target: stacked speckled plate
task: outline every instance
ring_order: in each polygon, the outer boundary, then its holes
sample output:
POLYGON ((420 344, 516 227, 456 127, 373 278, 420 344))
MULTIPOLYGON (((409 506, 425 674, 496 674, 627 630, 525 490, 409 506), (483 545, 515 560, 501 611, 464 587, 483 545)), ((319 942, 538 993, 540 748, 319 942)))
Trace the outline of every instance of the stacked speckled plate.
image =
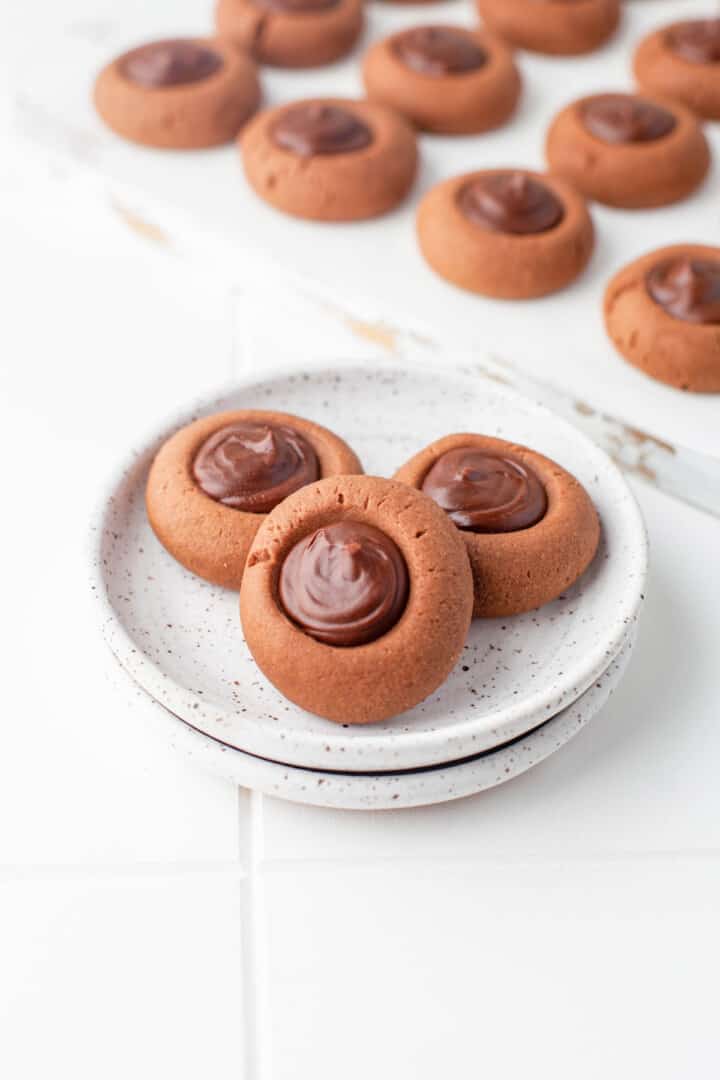
POLYGON ((465 372, 380 366, 278 374, 266 380, 239 385, 173 419, 148 439, 113 481, 93 536, 94 586, 101 604, 104 633, 113 653, 130 677, 174 721, 177 741, 241 783, 299 801, 353 807, 414 805, 459 797, 515 776, 559 747, 598 710, 621 675, 632 650, 647 568, 646 534, 635 502, 621 474, 603 453, 570 426, 534 404, 465 372), (444 686, 423 704, 387 723, 363 727, 335 725, 303 712, 282 697, 259 672, 242 639, 236 596, 196 579, 176 564, 153 537, 144 513, 144 488, 148 467, 160 443, 175 429, 203 412, 269 406, 323 422, 345 438, 360 456, 368 473, 391 475, 404 460, 434 438, 453 431, 479 431, 525 443, 559 461, 583 482, 599 510, 603 527, 602 545, 591 568, 571 590, 539 611, 505 620, 476 620, 472 626, 462 659, 444 686))

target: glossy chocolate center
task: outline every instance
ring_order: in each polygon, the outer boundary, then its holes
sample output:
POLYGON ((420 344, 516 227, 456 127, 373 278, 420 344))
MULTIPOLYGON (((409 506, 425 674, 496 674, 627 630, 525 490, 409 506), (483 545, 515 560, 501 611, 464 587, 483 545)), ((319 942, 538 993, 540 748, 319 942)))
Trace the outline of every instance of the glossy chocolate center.
POLYGON ((202 81, 217 72, 224 64, 221 55, 205 45, 189 40, 170 40, 151 43, 133 50, 123 60, 121 68, 123 75, 133 82, 148 89, 174 87, 202 81))
POLYGON ((377 639, 395 625, 405 609, 409 590, 408 572, 403 556, 394 541, 378 528, 355 521, 346 520, 322 527, 300 541, 291 549, 282 566, 279 581, 279 597, 284 611, 299 627, 316 640, 335 646, 358 646, 377 639))
POLYGON ((481 533, 512 532, 528 528, 542 519, 547 511, 547 498, 545 490, 535 473, 516 457, 505 454, 496 454, 470 446, 450 450, 439 457, 428 472, 422 485, 423 492, 435 500, 459 528, 481 533))
POLYGON ((673 27, 667 32, 666 40, 671 50, 679 56, 688 61, 698 64, 720 63, 720 18, 712 18, 683 22, 673 27))
POLYGON ((446 27, 422 27, 408 30, 396 36, 392 44, 393 51, 406 66, 419 74, 436 77, 466 73, 482 67, 488 60, 487 54, 470 34, 462 29, 446 27))
POLYGON ((700 258, 681 257, 667 260, 653 267, 646 276, 646 285, 651 298, 673 317, 690 323, 709 324, 720 324, 720 260, 700 258))
POLYGON ((352 112, 337 106, 326 104, 300 104, 284 111, 273 126, 272 137, 278 146, 304 157, 347 153, 360 150, 372 143, 372 133, 369 127, 352 112))
POLYGON ((643 143, 657 140, 669 134, 676 126, 676 120, 672 113, 657 105, 629 95, 619 94, 609 94, 598 96, 586 102, 581 109, 582 121, 588 132, 605 143, 616 145, 643 143))
POLYGON ((475 178, 461 188, 458 194, 459 206, 465 216, 473 222, 493 231, 519 235, 542 233, 556 226, 564 216, 563 204, 548 187, 524 173, 518 172, 483 174, 475 178))
POLYGON ((228 425, 217 431, 204 442, 197 453, 192 466, 193 476, 202 490, 213 499, 231 508, 254 513, 267 513, 293 492, 319 478, 320 468, 315 451, 307 440, 291 427, 253 422, 236 422, 228 425))

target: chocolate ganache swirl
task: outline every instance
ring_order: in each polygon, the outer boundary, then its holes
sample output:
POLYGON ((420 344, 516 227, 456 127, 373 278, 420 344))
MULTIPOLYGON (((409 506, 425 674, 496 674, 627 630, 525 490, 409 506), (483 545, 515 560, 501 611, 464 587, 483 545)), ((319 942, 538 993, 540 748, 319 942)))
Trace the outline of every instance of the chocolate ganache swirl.
POLYGON ((253 422, 236 422, 219 429, 204 442, 196 454, 192 468, 194 478, 202 490, 213 499, 231 508, 254 513, 267 513, 293 492, 318 478, 320 474, 318 459, 312 446, 300 433, 288 426, 253 422))
POLYGON ((461 28, 443 27, 421 27, 408 30, 397 35, 392 42, 392 50, 408 68, 420 74, 435 77, 460 74, 475 70, 486 64, 488 56, 471 34, 461 28))
POLYGON ((595 97, 585 102, 581 109, 582 122, 589 133, 607 144, 622 145, 652 142, 669 134, 676 128, 676 119, 671 112, 653 103, 625 94, 604 94, 595 97))
POLYGON ((318 103, 301 103, 282 112, 272 128, 272 138, 277 145, 303 157, 348 153, 362 149, 371 143, 373 137, 370 129, 354 112, 334 105, 318 103))
POLYGON ((503 172, 480 175, 463 186, 458 193, 458 203, 463 214, 471 221, 493 231, 519 235, 542 233, 556 226, 564 216, 563 204, 548 187, 523 172, 503 172))
POLYGON ((695 64, 711 64, 720 62, 720 18, 711 18, 682 22, 669 29, 666 36, 666 40, 671 50, 683 59, 695 64))
POLYGON ((544 488, 537 476, 528 466, 512 455, 492 453, 472 446, 465 446, 448 451, 440 456, 428 472, 422 485, 423 492, 435 500, 459 528, 482 533, 512 532, 528 528, 542 519, 547 509, 547 496, 544 488))
POLYGON ((282 565, 279 581, 279 598, 285 613, 306 633, 317 640, 330 645, 347 647, 365 644, 382 636, 396 624, 405 609, 409 590, 408 572, 403 556, 394 541, 378 528, 352 520, 346 520, 322 527, 295 544, 282 565))
POLYGON ((646 285, 651 298, 673 317, 687 322, 699 324, 720 324, 720 261, 706 258, 681 258, 668 259, 654 267, 646 274, 646 285))
POLYGON ((148 89, 166 88, 199 82, 209 77, 222 67, 223 59, 217 52, 202 43, 184 39, 153 42, 135 49, 126 56, 121 67, 122 73, 133 82, 148 89))

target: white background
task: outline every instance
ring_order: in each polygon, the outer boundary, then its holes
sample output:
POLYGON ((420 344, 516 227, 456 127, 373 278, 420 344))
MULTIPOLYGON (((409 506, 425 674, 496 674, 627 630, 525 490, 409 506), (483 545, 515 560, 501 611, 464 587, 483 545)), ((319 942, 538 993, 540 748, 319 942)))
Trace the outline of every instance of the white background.
MULTIPOLYGON (((653 547, 649 595, 632 669, 601 716, 549 762, 507 786, 446 807, 378 815, 316 811, 256 796, 199 772, 172 753, 137 695, 129 700, 100 641, 87 595, 84 538, 98 488, 135 437, 168 410, 227 380, 249 357, 238 345, 238 313, 216 281, 134 234, 122 216, 89 200, 62 170, 27 152, 3 116, 0 125, 0 268, 4 281, 0 341, 0 428, 3 446, 3 685, 0 763, 0 1074, 8 1080, 227 1077, 268 1080, 492 1078, 716 1080, 720 1066, 717 973, 720 962, 720 692, 718 688, 720 522, 636 484, 653 547)), ((383 345, 353 338, 354 352, 370 357, 383 345)), ((264 363, 260 341, 251 362, 264 363)))

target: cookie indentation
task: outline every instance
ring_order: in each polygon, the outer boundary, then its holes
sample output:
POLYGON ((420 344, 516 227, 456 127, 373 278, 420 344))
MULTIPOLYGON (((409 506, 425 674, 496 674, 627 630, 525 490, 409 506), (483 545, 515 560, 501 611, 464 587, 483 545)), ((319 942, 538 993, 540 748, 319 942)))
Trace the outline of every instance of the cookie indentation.
POLYGON ((561 221, 564 213, 562 203, 546 186, 524 173, 518 172, 490 173, 478 176, 459 190, 458 201, 465 216, 475 223, 496 231, 514 234, 526 234, 541 233, 551 229, 561 221))
POLYGON ((272 129, 272 137, 277 146, 305 157, 351 153, 369 146, 373 138, 371 129, 354 113, 334 105, 318 103, 303 103, 287 110, 280 115, 272 129))
POLYGON ((666 39, 671 50, 683 59, 695 64, 711 64, 720 63, 720 18, 693 20, 676 24, 668 30, 666 39))
POLYGON ((267 513, 289 494, 319 477, 319 465, 316 453, 308 441, 298 432, 287 426, 240 422, 224 427, 212 434, 200 448, 193 463, 193 477, 207 495, 228 507, 255 513, 267 513))
POLYGON ((459 28, 447 27, 416 27, 397 35, 393 42, 393 51, 406 66, 420 74, 435 77, 460 74, 476 70, 487 63, 488 55, 470 33, 459 28))
POLYGON ((531 527, 544 517, 547 507, 547 497, 544 487, 532 469, 513 455, 488 452, 473 446, 463 446, 448 451, 440 456, 431 467, 422 484, 422 490, 436 501, 459 528, 479 533, 498 533, 513 532, 531 527))
POLYGON ((380 529, 357 521, 345 520, 320 528, 301 540, 291 549, 282 566, 279 581, 279 596, 286 614, 306 633, 317 640, 336 646, 351 647, 367 643, 381 637, 398 621, 405 607, 408 593, 408 576, 406 564, 396 544, 380 529))
POLYGON ((597 138, 606 143, 616 145, 651 142, 670 134, 676 126, 676 120, 671 112, 655 104, 628 95, 616 94, 595 96, 581 105, 581 115, 586 129, 597 138))
POLYGON ((216 51, 199 42, 181 39, 153 42, 140 47, 127 54, 120 65, 123 73, 129 80, 146 88, 160 88, 185 85, 201 81, 211 76, 223 66, 223 59, 216 51))
POLYGON ((652 268, 645 277, 649 294, 666 311, 676 318, 691 323, 720 324, 720 261, 685 257, 663 261, 652 268))

